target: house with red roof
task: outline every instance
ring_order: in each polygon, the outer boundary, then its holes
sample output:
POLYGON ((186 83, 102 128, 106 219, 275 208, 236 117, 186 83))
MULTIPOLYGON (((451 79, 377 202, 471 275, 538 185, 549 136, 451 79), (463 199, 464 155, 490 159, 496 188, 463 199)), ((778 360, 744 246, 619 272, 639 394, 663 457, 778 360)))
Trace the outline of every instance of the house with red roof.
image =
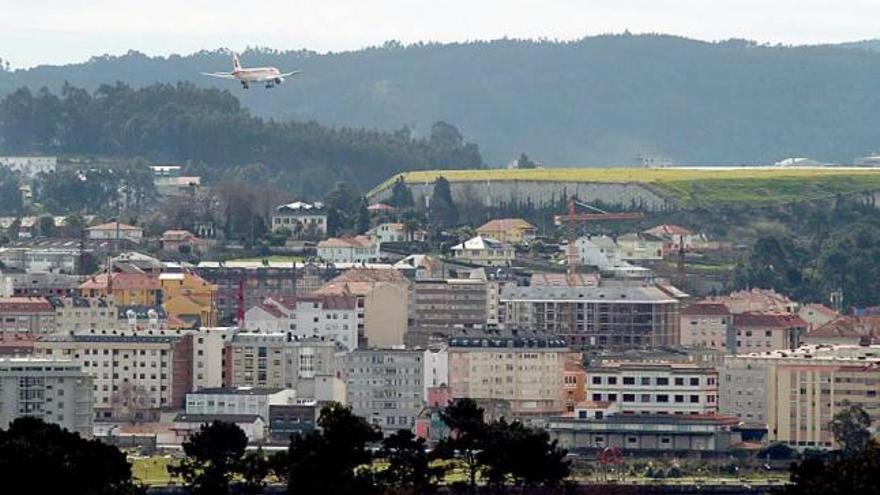
POLYGON ((380 242, 363 235, 352 237, 348 237, 330 238, 319 242, 317 246, 317 254, 322 260, 334 263, 373 263, 378 261, 380 256, 380 242))
POLYGON ((733 325, 735 333, 730 336, 728 343, 729 351, 736 354, 744 353, 763 352, 776 350, 795 349, 801 345, 804 336, 807 332, 808 323, 796 314, 775 312, 746 312, 733 315, 733 325))

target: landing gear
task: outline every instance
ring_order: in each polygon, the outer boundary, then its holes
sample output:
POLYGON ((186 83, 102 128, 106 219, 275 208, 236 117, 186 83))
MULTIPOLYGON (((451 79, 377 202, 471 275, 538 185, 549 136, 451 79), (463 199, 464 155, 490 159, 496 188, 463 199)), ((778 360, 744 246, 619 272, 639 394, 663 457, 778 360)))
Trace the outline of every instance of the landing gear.
POLYGON ((247 82, 243 81, 241 82, 243 89, 249 89, 249 84, 247 82))
POLYGON ((267 89, 271 89, 275 86, 274 85, 271 81, 267 81, 265 87, 267 89))

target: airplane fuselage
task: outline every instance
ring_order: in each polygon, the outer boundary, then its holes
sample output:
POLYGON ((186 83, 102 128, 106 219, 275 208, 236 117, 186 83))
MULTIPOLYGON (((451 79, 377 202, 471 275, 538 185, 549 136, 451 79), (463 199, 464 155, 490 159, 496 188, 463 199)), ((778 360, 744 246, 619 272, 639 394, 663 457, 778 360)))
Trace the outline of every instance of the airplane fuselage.
POLYGON ((276 67, 264 67, 262 68, 256 68, 240 69, 232 71, 231 74, 234 78, 246 83, 255 82, 261 82, 272 81, 278 78, 281 73, 276 67))

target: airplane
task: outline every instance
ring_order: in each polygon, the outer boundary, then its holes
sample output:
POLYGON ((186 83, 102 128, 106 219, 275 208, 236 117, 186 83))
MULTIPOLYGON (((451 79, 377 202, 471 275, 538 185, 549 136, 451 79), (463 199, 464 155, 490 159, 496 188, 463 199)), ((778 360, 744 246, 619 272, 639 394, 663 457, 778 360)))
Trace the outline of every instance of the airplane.
POLYGON ((233 72, 201 73, 207 76, 226 79, 235 79, 241 82, 243 89, 249 89, 251 83, 264 83, 267 89, 283 83, 287 77, 298 75, 303 72, 298 70, 292 72, 282 73, 276 67, 248 68, 242 68, 238 55, 233 54, 233 72))

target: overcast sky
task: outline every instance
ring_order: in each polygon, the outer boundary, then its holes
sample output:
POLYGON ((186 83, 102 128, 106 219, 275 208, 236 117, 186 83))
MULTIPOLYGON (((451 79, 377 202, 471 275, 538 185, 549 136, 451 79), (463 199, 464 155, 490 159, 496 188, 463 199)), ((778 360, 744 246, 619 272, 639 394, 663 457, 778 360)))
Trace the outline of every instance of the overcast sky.
POLYGON ((574 39, 589 35, 630 31, 634 33, 661 32, 708 40, 747 38, 761 42, 803 44, 846 41, 880 37, 880 0, 266 0, 258 1, 236 0, 0 0, 0 56, 17 68, 41 64, 83 61, 97 54, 120 54, 132 49, 151 54, 189 53, 202 49, 225 47, 240 50, 248 46, 267 46, 279 49, 306 48, 324 52, 354 49, 396 39, 404 42, 425 41, 458 41, 504 37, 574 39))

